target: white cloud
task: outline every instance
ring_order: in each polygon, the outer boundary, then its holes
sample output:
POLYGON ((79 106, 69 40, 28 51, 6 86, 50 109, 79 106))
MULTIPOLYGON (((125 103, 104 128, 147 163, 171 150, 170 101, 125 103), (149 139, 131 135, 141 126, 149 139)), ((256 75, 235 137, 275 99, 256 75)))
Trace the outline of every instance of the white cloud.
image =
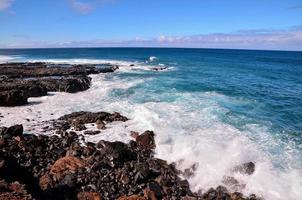
POLYGON ((14 1, 15 0, 0 0, 0 11, 6 10, 7 9, 11 6, 14 1))
POLYGON ((302 51, 302 26, 298 26, 283 30, 243 30, 232 33, 220 33, 180 36, 169 36, 161 35, 157 37, 149 38, 144 38, 138 37, 126 40, 104 40, 100 39, 83 41, 70 41, 60 42, 34 41, 24 40, 24 43, 8 44, 0 44, 0 47, 8 48, 27 47, 182 47, 205 48, 221 48, 244 49, 257 49, 280 50, 297 50, 302 51))

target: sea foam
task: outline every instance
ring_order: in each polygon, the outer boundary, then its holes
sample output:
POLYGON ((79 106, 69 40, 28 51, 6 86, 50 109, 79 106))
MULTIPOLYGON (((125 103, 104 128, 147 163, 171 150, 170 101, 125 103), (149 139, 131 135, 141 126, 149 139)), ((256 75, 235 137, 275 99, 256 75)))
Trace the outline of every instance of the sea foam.
POLYGON ((0 63, 4 63, 18 59, 20 57, 14 56, 12 56, 0 55, 0 63))

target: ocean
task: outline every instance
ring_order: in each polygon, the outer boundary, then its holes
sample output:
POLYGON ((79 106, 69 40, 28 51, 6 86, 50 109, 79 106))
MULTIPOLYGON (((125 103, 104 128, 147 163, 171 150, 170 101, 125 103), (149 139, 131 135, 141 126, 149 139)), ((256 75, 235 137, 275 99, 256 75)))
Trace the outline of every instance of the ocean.
POLYGON ((100 139, 126 141, 130 140, 129 131, 137 131, 154 130, 156 135, 156 156, 174 163, 181 171, 196 163, 197 170, 194 176, 188 179, 194 192, 200 189, 204 190, 220 185, 224 176, 230 175, 246 185, 242 192, 246 194, 254 193, 267 199, 288 199, 295 200, 302 199, 302 52, 246 50, 157 48, 73 48, 69 49, 38 49, 0 50, 0 62, 37 61, 78 64, 83 63, 111 63, 119 65, 120 69, 114 73, 106 74, 92 75, 92 86, 89 90, 75 94, 53 93, 45 97, 31 98, 31 105, 11 108, 0 108, 0 113, 5 117, 0 122, 0 126, 18 123, 24 124, 26 133, 35 133, 41 131, 41 122, 75 111, 116 111, 132 119, 125 124, 118 125, 108 129, 104 135, 88 136, 87 140, 96 141, 100 139), (234 166, 251 161, 257 165, 254 174, 248 176, 231 172, 234 166), (161 71, 153 71, 153 67, 166 68, 161 71))

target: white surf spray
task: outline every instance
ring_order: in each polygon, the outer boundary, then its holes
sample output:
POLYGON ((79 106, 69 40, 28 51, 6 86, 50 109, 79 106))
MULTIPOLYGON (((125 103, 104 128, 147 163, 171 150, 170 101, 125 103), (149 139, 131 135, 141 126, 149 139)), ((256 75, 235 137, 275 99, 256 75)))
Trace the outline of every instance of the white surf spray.
POLYGON ((19 57, 18 56, 14 56, 0 55, 0 64, 3 63, 9 62, 19 59, 19 57))
POLYGON ((144 62, 149 63, 151 63, 157 61, 159 61, 159 58, 155 56, 151 56, 144 62))
MULTIPOLYGON (((71 64, 75 65, 80 64, 107 64, 116 65, 120 67, 120 71, 124 71, 130 72, 136 70, 142 70, 149 71, 155 69, 153 68, 158 66, 154 65, 156 66, 151 66, 142 62, 124 61, 117 60, 101 59, 88 59, 79 58, 75 59, 29 59, 21 60, 19 61, 38 62, 44 62, 56 64, 71 64)), ((165 66, 165 70, 170 70, 175 69, 171 66, 167 66, 166 68, 165 66)), ((164 65, 159 63, 158 67, 163 67, 164 65)))

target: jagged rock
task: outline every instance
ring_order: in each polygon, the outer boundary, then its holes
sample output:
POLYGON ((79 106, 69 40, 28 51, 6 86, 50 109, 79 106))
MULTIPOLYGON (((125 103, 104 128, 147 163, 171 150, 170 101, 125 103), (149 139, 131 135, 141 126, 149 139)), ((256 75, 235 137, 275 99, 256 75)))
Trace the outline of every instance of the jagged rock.
POLYGON ((230 195, 231 200, 245 200, 245 199, 241 193, 237 192, 233 193, 230 195))
POLYGON ((105 112, 95 112, 97 113, 90 112, 86 112, 80 111, 82 112, 76 112, 69 114, 63 116, 58 119, 59 120, 67 121, 71 123, 72 121, 76 121, 79 123, 85 124, 90 123, 95 123, 98 121, 104 121, 108 122, 119 121, 123 121, 123 122, 128 120, 129 119, 123 116, 118 113, 114 113, 112 114, 105 112))
MULTIPOLYGON (((86 129, 85 124, 93 123, 97 123, 97 128, 102 130, 106 129, 106 127, 104 121, 110 123, 114 121, 120 121, 124 122, 128 120, 129 119, 115 112, 116 113, 98 112, 95 113, 91 112, 86 112, 80 111, 82 112, 76 112, 69 114, 63 116, 54 122, 54 127, 65 130, 71 126, 77 131, 87 130, 86 129), (64 125, 66 128, 61 127, 64 125), (67 123, 70 126, 66 126, 67 123)), ((94 134, 98 132, 96 132, 87 132, 87 134, 94 134)))
POLYGON ((160 199, 163 197, 162 192, 161 186, 157 183, 155 182, 151 182, 147 184, 147 189, 145 191, 150 194, 150 192, 148 192, 148 190, 154 193, 154 195, 152 195, 160 199))
POLYGON ((75 121, 72 121, 71 126, 73 126, 75 130, 75 131, 79 131, 86 130, 87 129, 85 125, 77 120, 73 120, 75 121))
POLYGON ((113 142, 101 141, 97 144, 97 146, 100 150, 101 154, 102 155, 108 158, 108 160, 112 161, 113 163, 111 164, 123 164, 124 162, 132 160, 136 158, 136 156, 135 152, 131 151, 131 149, 125 144, 121 142, 115 141, 117 142, 113 142))
POLYGON ((255 164, 252 162, 246 162, 248 163, 244 163, 233 168, 232 171, 234 172, 238 172, 242 174, 245 174, 250 175, 254 173, 255 169, 255 164))
POLYGON ((146 149, 153 149, 155 148, 154 133, 151 131, 147 131, 142 134, 136 137, 136 142, 141 146, 146 149))
POLYGON ((50 174, 57 180, 60 180, 64 175, 77 172, 77 170, 86 166, 86 163, 82 160, 73 156, 67 156, 62 158, 61 158, 55 162, 52 166, 50 170, 50 174))
POLYGON ((87 76, 89 74, 106 73, 115 71, 119 67, 110 65, 106 66, 108 67, 99 68, 95 65, 69 66, 46 64, 48 63, 35 62, 37 63, 8 63, 0 64, 0 106, 17 106, 24 105, 28 103, 27 99, 30 97, 37 97, 47 95, 47 92, 64 92, 73 93, 86 90, 91 86, 91 78, 87 76), (29 79, 23 79, 25 78, 31 78, 29 79))
POLYGON ((73 77, 65 77, 57 79, 51 78, 43 79, 39 79, 39 83, 45 87, 46 87, 47 91, 52 92, 56 92, 54 91, 61 92, 75 93, 77 92, 87 90, 90 86, 91 82, 91 78, 86 76, 75 76, 73 77))
POLYGON ((0 106, 17 106, 24 105, 28 103, 28 96, 23 90, 13 89, 14 90, 4 91, 0 91, 0 106))
POLYGON ((7 128, 8 127, 0 127, 0 135, 5 138, 6 138, 10 137, 9 138, 22 135, 23 133, 23 126, 21 125, 16 125, 12 126, 7 128))
POLYGON ((15 89, 24 91, 27 95, 29 97, 36 97, 43 96, 47 95, 47 91, 46 87, 42 85, 39 81, 40 80, 35 80, 11 79, 6 79, 6 80, 1 82, 0 85, 0 91, 7 91, 15 89))
POLYGON ((99 120, 96 121, 97 129, 102 129, 102 130, 106 129, 105 124, 103 121, 99 120))
MULTIPOLYGON (((231 193, 224 187, 218 187, 202 194, 197 192, 193 194, 190 190, 188 181, 182 179, 178 176, 181 172, 176 169, 174 164, 168 164, 166 161, 154 158, 153 149, 145 151, 142 144, 149 146, 150 142, 139 144, 133 140, 129 143, 101 141, 96 144, 83 140, 81 135, 71 131, 65 131, 61 129, 53 136, 23 134, 16 136, 11 136, 6 138, 0 137, 3 140, 0 149, 0 178, 20 181, 20 183, 24 184, 28 192, 36 199, 89 199, 97 200, 102 199, 106 200, 115 199, 134 199, 153 200, 162 199, 166 200, 171 199, 179 199, 188 200, 201 199, 205 200, 222 199, 230 199, 259 200, 255 196, 245 197, 240 193, 231 193)), ((75 118, 85 120, 95 120, 95 114, 88 115, 82 119, 80 112, 69 116, 65 119, 73 121, 75 118)), ((102 114, 102 120, 112 120, 109 114, 102 114)), ((152 137, 153 133, 145 133, 152 137)), ((2 187, 0 183, 0 196, 2 187)))
POLYGON ((99 193, 95 192, 85 192, 83 191, 79 193, 78 194, 77 196, 78 200, 100 200, 102 199, 99 193))
POLYGON ((31 200, 33 199, 31 195, 29 195, 25 189, 24 185, 22 185, 18 182, 11 183, 9 184, 4 180, 0 180, 0 199, 3 200, 31 200))
POLYGON ((53 187, 53 183, 52 179, 49 174, 46 174, 42 176, 39 181, 39 185, 42 190, 46 190, 52 187, 53 187))
POLYGON ((84 134, 87 135, 96 135, 102 133, 99 131, 92 131, 88 130, 90 131, 85 131, 84 134))
POLYGON ((128 176, 126 171, 122 171, 121 173, 120 180, 122 184, 127 185, 130 181, 130 180, 129 176, 128 176))
POLYGON ((100 68, 99 65, 93 65, 89 64, 85 65, 78 65, 74 66, 66 64, 54 64, 39 62, 32 63, 28 62, 29 63, 8 63, 0 64, 1 74, 10 78, 18 78, 35 77, 64 76, 68 76, 85 75, 92 74, 105 73, 114 72, 119 67, 114 65, 108 64, 100 68))
POLYGON ((198 167, 198 163, 193 164, 190 168, 185 169, 182 174, 183 174, 185 178, 189 178, 193 176, 194 176, 195 172, 196 171, 198 167))
POLYGON ((160 197, 161 198, 156 198, 158 197, 155 192, 149 189, 144 189, 144 197, 148 200, 154 200, 163 199, 160 197))

